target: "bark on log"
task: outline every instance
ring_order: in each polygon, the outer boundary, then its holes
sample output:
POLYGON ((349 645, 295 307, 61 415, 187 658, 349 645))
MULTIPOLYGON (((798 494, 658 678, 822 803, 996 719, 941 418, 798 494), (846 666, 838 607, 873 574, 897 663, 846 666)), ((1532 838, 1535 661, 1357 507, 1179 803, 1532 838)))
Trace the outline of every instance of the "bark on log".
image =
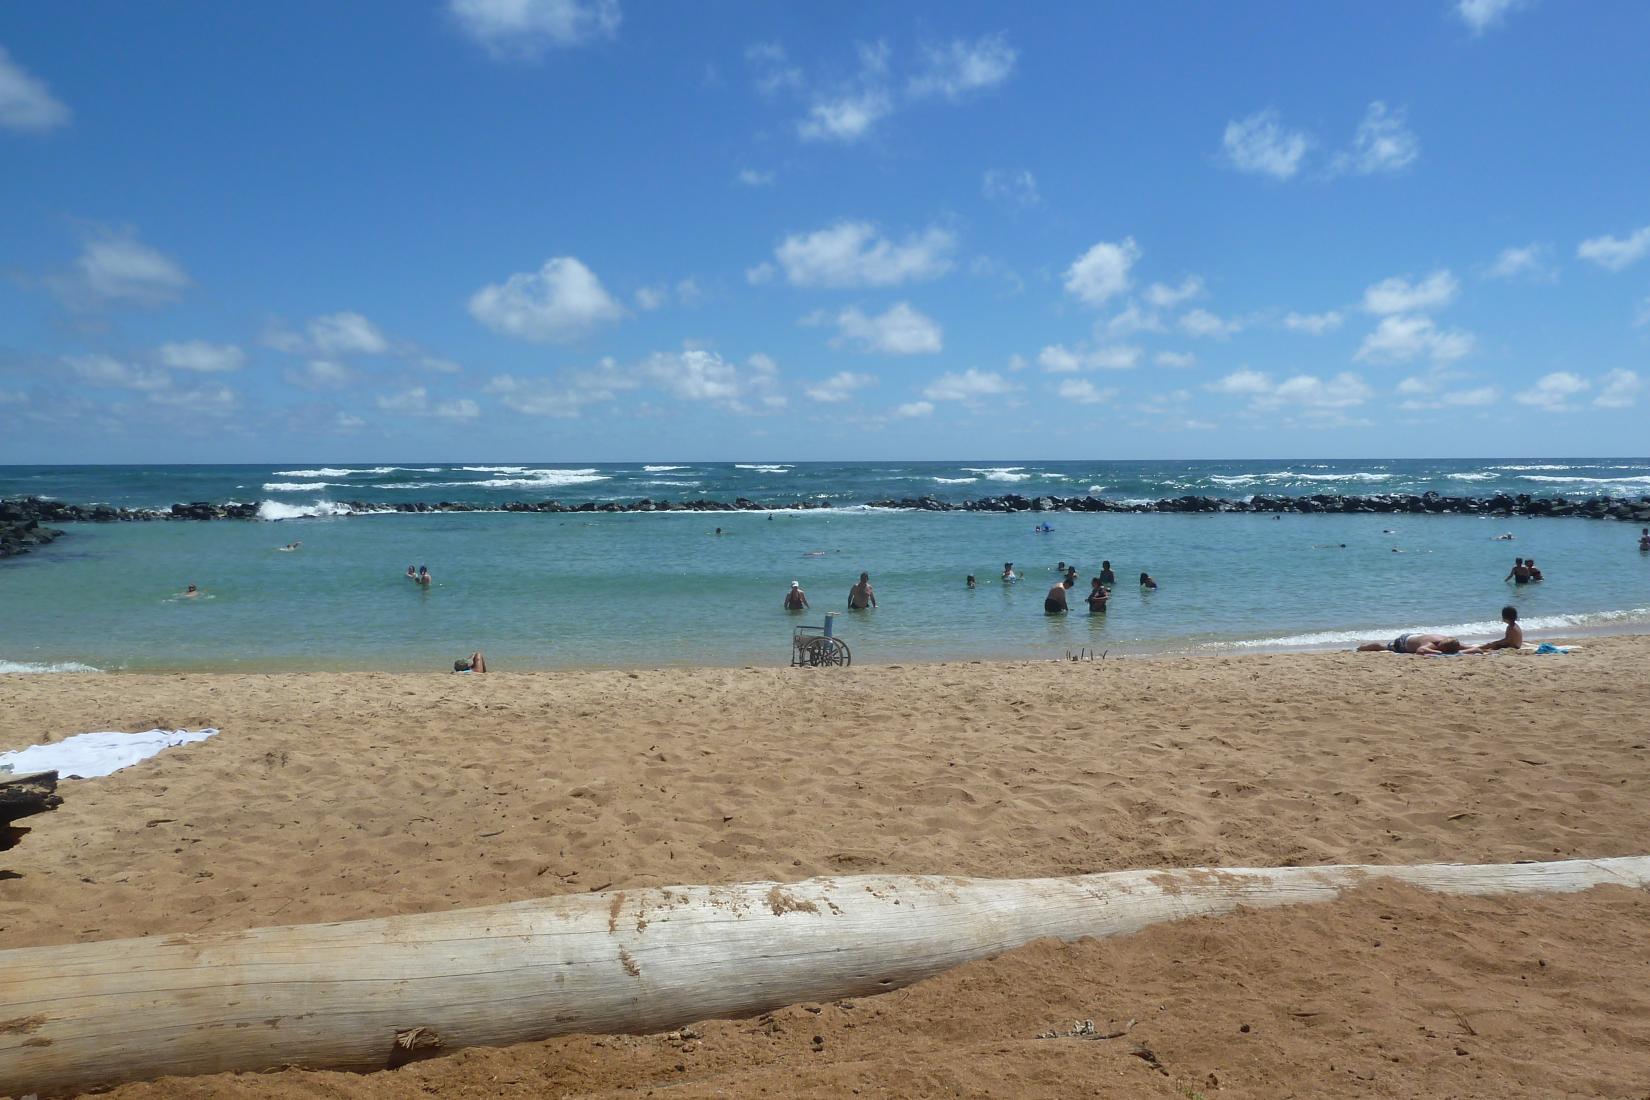
POLYGON ((555 898, 441 913, 205 935, 177 935, 0 952, 0 1093, 56 1095, 136 1079, 293 1065, 363 1070, 399 1063, 412 1051, 506 1044, 571 1033, 656 1031, 706 1018, 749 1015, 789 1004, 887 991, 1046 936, 1069 940, 1134 932, 1153 923, 1249 908, 1326 901, 1369 880, 1389 880, 1450 894, 1572 892, 1603 884, 1650 885, 1650 856, 1551 863, 1133 871, 1055 879, 993 880, 908 876, 864 876, 722 886, 690 886, 555 898))

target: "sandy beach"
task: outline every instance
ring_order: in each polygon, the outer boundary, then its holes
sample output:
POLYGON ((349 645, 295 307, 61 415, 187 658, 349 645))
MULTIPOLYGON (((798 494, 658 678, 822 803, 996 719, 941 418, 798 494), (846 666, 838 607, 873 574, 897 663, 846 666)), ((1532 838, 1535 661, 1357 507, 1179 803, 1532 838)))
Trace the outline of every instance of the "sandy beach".
MULTIPOLYGON (((0 861, 0 946, 13 947, 412 913, 592 890, 882 871, 1016 877, 1170 866, 1514 861, 1636 854, 1650 850, 1650 637, 1588 638, 1578 653, 1433 659, 1346 653, 1028 663, 901 665, 822 671, 739 669, 456 675, 107 674, 0 677, 0 751, 91 730, 219 726, 223 734, 104 779, 64 784, 65 801, 0 861)), ((669 1095, 1360 1096, 1643 1096, 1650 1064, 1650 897, 1620 888, 1542 899, 1445 899, 1394 886, 1370 886, 1333 905, 1192 921, 1106 942, 1040 943, 888 995, 698 1025, 692 1035, 570 1038, 452 1056, 367 1076, 289 1070, 123 1086, 119 1097, 343 1097, 617 1095, 669 1088, 669 1095), (1084 1019, 1127 1035, 1105 1040, 1037 1037, 1084 1019)))

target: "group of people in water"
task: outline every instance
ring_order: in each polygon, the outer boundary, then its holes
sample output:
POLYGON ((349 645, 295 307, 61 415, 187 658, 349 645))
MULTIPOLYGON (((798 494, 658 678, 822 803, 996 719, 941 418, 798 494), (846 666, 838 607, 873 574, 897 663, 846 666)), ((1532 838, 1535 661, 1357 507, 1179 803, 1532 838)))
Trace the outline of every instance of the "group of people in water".
MULTIPOLYGON (((1051 615, 1062 614, 1069 610, 1067 592, 1077 584, 1078 569, 1061 560, 1054 569, 1058 578, 1045 597, 1044 612, 1051 615)), ((1105 613, 1116 579, 1110 560, 1104 560, 1099 575, 1091 578, 1091 587, 1085 600, 1091 614, 1105 613)), ((863 610, 877 607, 877 601, 868 573, 862 572, 848 593, 847 606, 849 610, 863 610)), ((808 610, 811 606, 805 591, 798 581, 793 580, 783 600, 784 609, 790 611, 808 610)), ((1023 576, 1014 570, 1014 562, 1004 562, 1001 579, 1004 584, 1017 583, 1023 576)), ((1149 573, 1141 572, 1138 585, 1145 591, 1154 590, 1159 586, 1149 573)), ((970 574, 966 578, 966 587, 973 590, 977 587, 976 575, 970 574)))
POLYGON ((1541 581, 1545 578, 1533 559, 1520 557, 1515 560, 1515 564, 1504 580, 1520 585, 1541 581))
MULTIPOLYGON (((864 610, 877 607, 875 592, 867 572, 862 571, 857 582, 850 588, 847 598, 847 606, 849 610, 864 610)), ((793 580, 783 602, 783 606, 786 610, 795 611, 806 610, 811 606, 799 582, 793 580)))
POLYGON ((415 571, 414 566, 409 564, 404 575, 406 579, 420 586, 429 587, 433 582, 433 578, 429 571, 427 565, 419 565, 415 571))

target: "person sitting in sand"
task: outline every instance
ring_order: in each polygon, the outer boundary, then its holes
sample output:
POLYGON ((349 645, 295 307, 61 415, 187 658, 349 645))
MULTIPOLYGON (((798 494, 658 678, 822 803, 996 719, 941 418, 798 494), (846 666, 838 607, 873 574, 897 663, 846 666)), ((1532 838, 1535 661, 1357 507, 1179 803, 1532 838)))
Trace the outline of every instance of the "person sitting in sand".
POLYGON ((877 603, 873 588, 868 577, 868 573, 862 571, 856 584, 849 590, 847 601, 847 607, 851 610, 860 610, 877 607, 877 603))
POLYGON ((798 582, 793 580, 784 601, 784 609, 792 611, 805 610, 809 608, 809 603, 803 590, 798 582))
POLYGON ((1525 565, 1529 572, 1529 578, 1531 582, 1539 582, 1545 580, 1541 571, 1537 566, 1533 559, 1525 559, 1525 565))
POLYGON ((1005 562, 1001 576, 1002 581, 1006 584, 1015 582, 1019 579, 1018 576, 1014 571, 1012 562, 1005 562))
POLYGON ((1458 639, 1444 634, 1415 632, 1400 634, 1388 643, 1373 642, 1360 645, 1357 652, 1372 652, 1387 651, 1395 653, 1422 655, 1459 654, 1463 648, 1458 639))
POLYGON ((1109 560, 1103 560, 1098 582, 1107 587, 1115 586, 1116 582, 1116 578, 1109 560))
POLYGON ((1518 612, 1515 606, 1509 605, 1502 608, 1501 617, 1506 627, 1504 635, 1498 639, 1461 650, 1465 653, 1485 653, 1501 649, 1521 650, 1524 641, 1522 629, 1518 622, 1518 612))
POLYGON ((484 654, 480 651, 475 651, 468 658, 456 660, 453 667, 455 673, 467 672, 480 673, 486 673, 487 669, 484 654))
POLYGON ((1091 590, 1086 599, 1091 614, 1104 613, 1107 609, 1107 602, 1110 594, 1104 587, 1100 578, 1096 577, 1091 579, 1091 590))
POLYGON ((1051 587, 1045 599, 1044 610, 1047 615, 1063 614, 1068 611, 1067 590, 1072 587, 1074 582, 1068 577, 1063 577, 1051 587))
POLYGON ((1529 568, 1526 564, 1524 558, 1520 557, 1515 560, 1515 565, 1503 581, 1512 581, 1518 585, 1530 583, 1531 577, 1529 568))
POLYGON ((1141 588, 1149 591, 1158 589, 1158 583, 1146 572, 1142 572, 1138 581, 1141 588))
POLYGON ((420 565, 415 580, 421 586, 430 586, 433 582, 433 578, 429 571, 427 565, 420 565))

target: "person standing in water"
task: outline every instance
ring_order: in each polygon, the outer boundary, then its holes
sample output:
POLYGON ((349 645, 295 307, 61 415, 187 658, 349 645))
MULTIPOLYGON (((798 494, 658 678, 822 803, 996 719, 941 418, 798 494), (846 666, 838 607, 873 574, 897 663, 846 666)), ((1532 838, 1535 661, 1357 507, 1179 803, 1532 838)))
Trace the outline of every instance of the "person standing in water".
POLYGON ((1650 527, 1641 528, 1641 535, 1638 541, 1638 549, 1642 552, 1650 552, 1650 527))
POLYGON ((792 581, 784 602, 784 609, 792 611, 805 610, 809 608, 809 603, 798 581, 792 581))
POLYGON ((1045 598, 1044 610, 1047 615, 1065 614, 1068 610, 1067 591, 1074 583, 1068 578, 1062 577, 1051 588, 1045 598))
POLYGON ((1013 562, 1005 562, 1002 573, 1001 578, 1004 583, 1013 583, 1019 579, 1013 568, 1013 562))
POLYGON ((860 610, 877 607, 877 603, 874 591, 868 577, 868 573, 862 571, 857 582, 849 591, 847 601, 848 610, 860 610))
POLYGON ((1096 577, 1091 580, 1091 590, 1086 599, 1091 614, 1097 614, 1104 613, 1107 609, 1107 602, 1110 594, 1104 587, 1100 578, 1096 577))
POLYGON ((1529 583, 1532 578, 1530 570, 1523 557, 1518 557, 1515 561, 1515 565, 1503 581, 1512 581, 1517 585, 1523 585, 1529 583))
POLYGON ((433 578, 428 569, 427 565, 420 565, 418 572, 415 579, 419 585, 427 587, 432 584, 433 578))
POLYGON ((1157 582, 1146 571, 1140 574, 1139 584, 1142 589, 1149 590, 1156 590, 1158 586, 1157 582))
POLYGON ((414 566, 410 564, 406 567, 405 578, 416 583, 418 579, 418 575, 414 566))
POLYGON ((1103 586, 1115 586, 1116 582, 1116 578, 1109 560, 1102 560, 1102 568, 1098 580, 1103 586))

